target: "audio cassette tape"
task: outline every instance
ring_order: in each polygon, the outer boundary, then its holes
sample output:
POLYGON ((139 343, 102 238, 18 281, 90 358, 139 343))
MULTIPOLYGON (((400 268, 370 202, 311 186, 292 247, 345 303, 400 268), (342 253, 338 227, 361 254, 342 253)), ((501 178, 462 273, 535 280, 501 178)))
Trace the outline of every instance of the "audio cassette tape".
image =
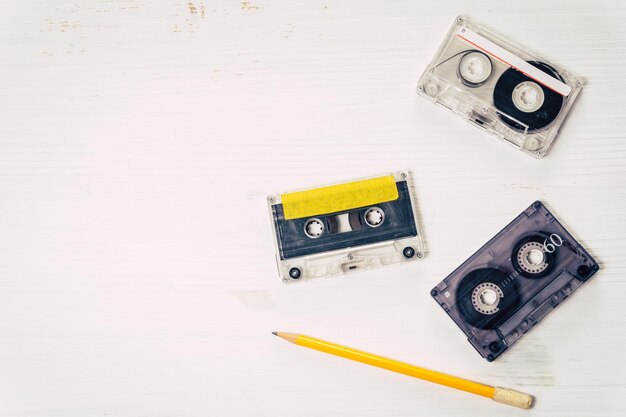
POLYGON ((440 283, 431 290, 431 294, 466 335, 476 350, 489 361, 493 361, 599 270, 599 266, 586 250, 582 247, 540 201, 534 203, 440 283))
POLYGON ((449 109, 469 122, 537 158, 542 158, 547 152, 583 85, 582 79, 510 42, 504 40, 482 26, 472 22, 466 16, 459 16, 433 59, 419 80, 417 89, 419 94, 430 101, 449 109))
POLYGON ((423 244, 418 225, 410 175, 406 170, 381 176, 302 191, 270 195, 268 201, 275 240, 279 273, 284 282, 304 281, 312 278, 329 276, 422 258, 424 254, 423 244))

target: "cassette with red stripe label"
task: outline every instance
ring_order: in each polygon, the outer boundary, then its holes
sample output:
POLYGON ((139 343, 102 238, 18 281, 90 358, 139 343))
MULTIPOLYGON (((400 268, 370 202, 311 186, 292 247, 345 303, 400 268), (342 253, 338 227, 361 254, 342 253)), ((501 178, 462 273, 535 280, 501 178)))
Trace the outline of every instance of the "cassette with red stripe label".
POLYGON ((549 149, 583 85, 582 79, 510 42, 506 41, 482 26, 470 21, 466 16, 458 16, 438 51, 418 82, 418 93, 433 102, 451 110, 472 124, 494 135, 536 158, 543 158, 549 149))

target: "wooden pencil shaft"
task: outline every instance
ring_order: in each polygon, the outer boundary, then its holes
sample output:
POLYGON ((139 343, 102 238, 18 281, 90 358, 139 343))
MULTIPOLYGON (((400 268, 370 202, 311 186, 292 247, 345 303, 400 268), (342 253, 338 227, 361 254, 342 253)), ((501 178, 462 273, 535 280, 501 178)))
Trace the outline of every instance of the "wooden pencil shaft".
POLYGON ((298 335, 287 333, 277 333, 277 335, 293 343, 313 349, 360 362, 410 376, 490 398, 494 396, 495 388, 490 386, 417 366, 358 350, 339 345, 303 335, 298 335))
POLYGON ((533 404, 533 397, 527 394, 504 388, 486 385, 417 366, 376 355, 307 336, 291 333, 272 332, 273 334, 295 344, 356 361, 425 380, 457 389, 486 397, 500 403, 528 410, 533 404))

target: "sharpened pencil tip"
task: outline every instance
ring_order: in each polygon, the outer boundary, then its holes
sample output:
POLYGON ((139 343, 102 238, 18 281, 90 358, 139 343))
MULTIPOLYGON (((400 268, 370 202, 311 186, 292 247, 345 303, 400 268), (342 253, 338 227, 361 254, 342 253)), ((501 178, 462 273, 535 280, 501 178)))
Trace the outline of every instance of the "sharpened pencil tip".
POLYGON ((277 332, 272 332, 273 335, 277 336, 277 332))

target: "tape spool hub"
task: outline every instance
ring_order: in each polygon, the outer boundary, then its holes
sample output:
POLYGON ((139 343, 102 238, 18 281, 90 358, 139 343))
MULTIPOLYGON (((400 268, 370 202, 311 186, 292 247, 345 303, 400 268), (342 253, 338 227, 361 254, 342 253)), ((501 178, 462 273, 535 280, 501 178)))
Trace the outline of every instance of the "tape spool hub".
POLYGON ((511 254, 511 259, 514 269, 523 276, 527 278, 540 278, 546 276, 553 268, 556 263, 556 259, 558 247, 554 246, 554 251, 548 252, 544 244, 550 235, 539 232, 538 233, 521 239, 515 245, 511 254))
POLYGON ((319 238, 324 232, 325 227, 321 219, 313 218, 306 221, 304 228, 304 231, 307 236, 311 238, 319 238))
POLYGON ((472 293, 472 303, 475 309, 480 313, 489 315, 498 312, 499 310, 498 306, 502 297, 504 296, 502 289, 494 283, 488 282, 484 282, 475 287, 472 293))
POLYGON ((518 84, 514 89, 512 93, 512 100, 517 109, 527 113, 533 112, 539 109, 543 104, 545 100, 545 96, 541 87, 537 83, 530 81, 525 81, 518 84))
POLYGON ((486 267, 473 270, 466 274, 460 282, 456 296, 456 301, 463 317, 471 326, 482 329, 493 329, 509 315, 519 303, 520 297, 515 280, 511 279, 510 275, 501 269, 490 267, 486 267))
POLYGON ((364 215, 364 219, 367 225, 371 227, 377 227, 384 223, 385 216, 384 211, 378 207, 372 207, 367 209, 364 215))
POLYGON ((459 62, 458 69, 458 74, 462 83, 470 87, 477 87, 485 83, 490 76, 493 68, 490 58, 484 53, 477 51, 472 51, 463 55, 463 56, 459 62))
POLYGON ((518 251, 517 255, 518 263, 522 269, 529 273, 536 274, 541 272, 547 268, 548 264, 542 248, 542 245, 537 242, 527 242, 518 251))

